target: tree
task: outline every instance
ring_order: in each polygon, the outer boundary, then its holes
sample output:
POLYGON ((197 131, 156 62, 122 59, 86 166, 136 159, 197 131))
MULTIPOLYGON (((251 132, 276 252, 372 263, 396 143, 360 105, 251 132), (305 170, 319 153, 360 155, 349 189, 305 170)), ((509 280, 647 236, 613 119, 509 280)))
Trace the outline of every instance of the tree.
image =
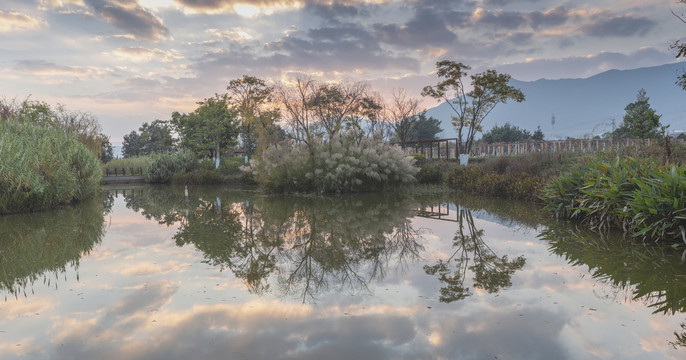
POLYGON ((106 163, 110 161, 114 158, 113 148, 111 144, 109 136, 106 135, 101 133, 100 136, 101 149, 100 154, 101 152, 101 158, 100 158, 103 163, 106 163))
MULTIPOLYGON (((484 133, 481 141, 488 143, 506 142, 507 143, 527 141, 532 139, 532 135, 529 131, 522 129, 507 122, 502 126, 495 125, 492 129, 484 133)), ((539 129, 540 132, 540 126, 539 129)))
POLYGON ((197 103, 199 106, 192 112, 188 114, 182 114, 174 111, 170 122, 179 136, 181 147, 190 149, 200 158, 213 158, 218 166, 222 150, 235 145, 239 131, 239 123, 237 111, 228 107, 228 95, 216 95, 197 103))
POLYGON ((417 119, 414 126, 414 130, 411 134, 410 139, 411 141, 430 140, 434 140, 438 138, 437 136, 443 131, 440 120, 433 117, 426 117, 426 111, 423 111, 417 114, 417 119))
POLYGON ((123 157, 125 158, 142 155, 142 145, 141 141, 140 136, 134 129, 131 132, 123 137, 122 150, 123 157))
POLYGON ((644 140, 648 138, 659 138, 661 135, 659 131, 660 125, 660 119, 661 115, 657 115, 654 109, 650 108, 649 100, 644 89, 639 89, 635 102, 628 104, 625 108, 625 113, 622 124, 615 131, 613 135, 627 135, 632 138, 644 140))
POLYGON ((228 94, 228 103, 237 113, 241 124, 240 133, 242 145, 247 154, 251 155, 264 149, 271 144, 280 141, 282 131, 277 122, 280 117, 280 110, 272 106, 274 98, 274 87, 267 85, 265 81, 256 77, 245 75, 241 78, 231 80, 227 86, 228 94))
POLYGON ((367 94, 368 86, 361 82, 353 82, 355 83, 319 84, 309 100, 308 106, 314 113, 326 132, 330 140, 341 130, 345 127, 359 127, 359 116, 366 110, 366 106, 374 106, 369 101, 367 94))
POLYGON ((537 128, 537 129, 532 135, 531 139, 536 141, 540 141, 544 140, 544 134, 541 129, 540 124, 537 128))
POLYGON ((510 99, 519 102, 524 101, 525 97, 521 90, 509 85, 510 75, 498 73, 494 70, 488 70, 482 73, 470 76, 472 90, 467 92, 464 85, 464 79, 471 68, 465 64, 447 60, 436 62, 438 77, 444 79, 435 86, 425 86, 422 92, 422 96, 429 96, 441 101, 446 101, 453 111, 452 121, 458 132, 458 152, 466 154, 470 152, 476 133, 482 131, 481 123, 498 103, 506 103, 510 99), (466 132, 463 147, 463 130, 466 132))
POLYGON ((134 131, 124 136, 122 151, 124 157, 138 156, 143 155, 149 155, 155 153, 167 153, 171 151, 174 145, 174 140, 172 136, 172 130, 168 121, 156 120, 151 123, 145 122, 138 130, 139 132, 134 131))
POLYGON ((417 114, 419 111, 420 102, 418 98, 409 97, 404 89, 393 90, 392 98, 392 103, 386 107, 384 118, 394 133, 398 141, 402 144, 410 140, 415 130, 415 126, 418 120, 417 114))
MULTIPOLYGON (((676 59, 686 58, 686 42, 682 42, 678 40, 671 45, 671 48, 677 51, 676 59)), ((677 78, 676 84, 682 87, 682 89, 686 90, 686 71, 677 78)), ((672 14, 678 18, 681 21, 686 24, 686 16, 683 14, 680 15, 672 10, 672 14)), ((679 0, 679 3, 686 4, 686 0, 679 0)))

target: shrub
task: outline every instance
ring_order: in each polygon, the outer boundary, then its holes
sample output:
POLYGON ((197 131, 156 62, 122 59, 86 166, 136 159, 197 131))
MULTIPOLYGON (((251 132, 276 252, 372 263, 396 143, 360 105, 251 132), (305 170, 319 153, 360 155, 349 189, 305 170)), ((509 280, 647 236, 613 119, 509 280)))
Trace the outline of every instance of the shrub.
POLYGON ((537 196, 545 185, 546 181, 544 178, 538 176, 526 174, 503 174, 491 173, 479 167, 470 165, 459 167, 450 172, 447 178, 449 188, 472 193, 494 196, 500 196, 512 199, 531 200, 537 200, 537 196))
POLYGON ((336 136, 330 141, 313 141, 310 148, 303 144, 281 144, 270 147, 263 152, 261 159, 253 159, 245 169, 253 174, 257 182, 268 191, 277 192, 310 192, 327 193, 373 191, 383 190, 397 185, 415 182, 414 176, 418 171, 413 158, 405 155, 399 147, 372 138, 362 137, 355 131, 349 131, 336 136))
POLYGON ((165 154, 161 154, 153 156, 151 161, 146 166, 144 171, 146 175, 146 182, 151 183, 169 183, 175 173, 184 173, 189 172, 195 169, 199 166, 197 156, 191 151, 187 150, 183 150, 171 155, 165 154))
POLYGON ((93 195, 98 188, 101 178, 99 159, 74 137, 54 127, 29 123, 21 124, 0 121, 0 213, 38 211, 84 199, 93 195))
POLYGON ((435 164, 430 164, 422 166, 416 176, 418 183, 423 184, 439 184, 443 182, 444 176, 439 166, 435 164))

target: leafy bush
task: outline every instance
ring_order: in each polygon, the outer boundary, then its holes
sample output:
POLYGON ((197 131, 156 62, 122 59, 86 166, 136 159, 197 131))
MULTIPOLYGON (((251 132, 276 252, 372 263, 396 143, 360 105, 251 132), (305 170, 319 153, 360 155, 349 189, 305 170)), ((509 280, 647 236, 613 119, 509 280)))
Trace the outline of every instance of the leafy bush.
POLYGON ((429 164, 421 167, 419 171, 416 176, 418 183, 423 184, 438 184, 443 183, 444 175, 440 168, 440 165, 436 164, 429 164))
POLYGON ((617 157, 613 160, 596 160, 584 165, 557 179, 544 189, 542 198, 546 204, 546 209, 561 217, 578 220, 595 230, 605 230, 611 228, 620 228, 636 237, 648 240, 686 241, 686 169, 676 166, 662 167, 654 159, 641 160, 617 157))
POLYGON ((412 157, 405 156, 400 148, 378 140, 361 136, 355 131, 349 131, 336 136, 330 141, 313 141, 310 148, 303 144, 281 144, 270 147, 263 152, 261 159, 253 159, 245 170, 251 172, 258 183, 268 191, 277 192, 313 192, 324 193, 378 191, 398 185, 415 182, 414 176, 418 170, 412 157))
POLYGON ((151 183, 169 183, 175 173, 184 173, 189 172, 195 169, 199 166, 197 156, 191 151, 187 150, 183 150, 171 155, 165 154, 161 154, 153 156, 151 161, 146 166, 144 171, 146 175, 146 182, 151 183))
POLYGON ((224 177, 215 170, 197 170, 193 172, 181 173, 175 173, 172 177, 171 182, 175 184, 201 184, 205 185, 214 184, 220 184, 225 182, 224 177))
POLYGON ((99 159, 74 137, 54 127, 29 123, 20 124, 0 121, 0 213, 38 211, 84 199, 93 195, 99 187, 101 176, 99 159))

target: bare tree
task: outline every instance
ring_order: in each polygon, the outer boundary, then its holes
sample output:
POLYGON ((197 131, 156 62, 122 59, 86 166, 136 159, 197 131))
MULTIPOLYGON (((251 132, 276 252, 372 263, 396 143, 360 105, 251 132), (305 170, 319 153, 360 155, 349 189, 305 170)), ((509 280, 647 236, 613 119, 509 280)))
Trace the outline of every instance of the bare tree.
POLYGON ((321 133, 321 124, 317 122, 316 115, 310 108, 310 101, 316 91, 316 84, 314 80, 308 77, 302 76, 298 76, 289 84, 282 83, 276 86, 275 93, 282 108, 282 115, 288 126, 288 135, 293 141, 304 143, 312 150, 312 141, 318 137, 321 133))
POLYGON ((418 118, 416 115, 420 112, 420 100, 413 97, 409 97, 404 89, 393 90, 391 103, 385 108, 384 119, 395 134, 403 146, 406 141, 410 139, 413 130, 418 118))

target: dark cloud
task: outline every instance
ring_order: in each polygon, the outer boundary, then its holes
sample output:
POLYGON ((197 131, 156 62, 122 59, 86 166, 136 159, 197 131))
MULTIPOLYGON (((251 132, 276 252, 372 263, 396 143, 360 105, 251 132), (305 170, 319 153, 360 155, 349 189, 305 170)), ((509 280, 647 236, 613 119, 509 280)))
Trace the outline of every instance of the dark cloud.
POLYGON ((615 16, 617 17, 597 18, 595 22, 586 25, 581 28, 581 31, 587 35, 600 38, 607 37, 622 37, 641 36, 646 34, 656 26, 655 22, 645 17, 621 16, 615 16))
POLYGON ((376 24, 372 25, 372 29, 382 42, 393 45, 412 48, 423 48, 428 45, 440 46, 454 43, 457 39, 457 35, 448 29, 443 17, 432 11, 427 9, 419 9, 411 20, 404 25, 390 24, 376 24))
POLYGON ((306 6, 305 9, 323 18, 333 20, 337 20, 341 18, 350 18, 364 16, 368 16, 369 12, 366 8, 354 3, 350 1, 336 1, 323 3, 319 1, 313 1, 311 0, 306 2, 306 6))
POLYGON ((127 35, 131 35, 140 40, 156 42, 165 38, 169 35, 169 31, 164 25, 161 20, 142 7, 134 0, 116 0, 112 1, 98 0, 86 0, 86 3, 92 7, 95 12, 110 24, 120 29, 125 31, 127 35))
POLYGON ((542 0, 485 0, 484 3, 486 5, 504 6, 509 4, 518 3, 522 3, 527 2, 532 3, 539 2, 542 0))
POLYGON ((480 27, 491 27, 509 29, 515 29, 527 23, 526 17, 523 13, 515 12, 495 11, 491 11, 480 9, 473 14, 473 26, 480 27))
POLYGON ((562 25, 568 21, 570 17, 569 11, 564 7, 559 7, 552 9, 545 12, 532 12, 526 15, 527 18, 530 25, 533 29, 537 29, 540 27, 551 27, 558 26, 562 25))

